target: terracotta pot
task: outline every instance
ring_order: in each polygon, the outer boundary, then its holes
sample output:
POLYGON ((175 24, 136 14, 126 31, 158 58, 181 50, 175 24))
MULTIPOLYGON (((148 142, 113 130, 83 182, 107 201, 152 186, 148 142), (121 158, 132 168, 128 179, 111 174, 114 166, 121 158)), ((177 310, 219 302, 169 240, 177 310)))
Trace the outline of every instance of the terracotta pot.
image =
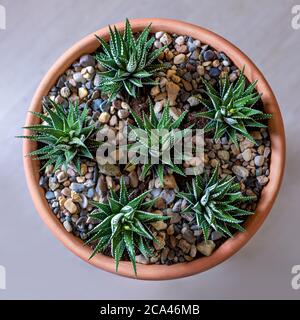
MULTIPOLYGON (((195 25, 179 21, 166 19, 138 19, 130 21, 134 31, 139 31, 151 22, 153 32, 162 30, 180 35, 188 35, 209 45, 219 51, 223 51, 234 63, 240 69, 246 65, 245 75, 251 82, 258 79, 257 91, 261 93, 265 111, 273 114, 273 118, 269 122, 269 129, 272 151, 270 165, 270 181, 263 190, 256 210, 256 214, 249 217, 245 224, 246 232, 237 234, 222 245, 209 257, 200 258, 190 262, 175 264, 170 266, 162 265, 137 265, 138 279, 153 280, 162 280, 186 277, 209 269, 229 258, 248 242, 262 224, 269 213, 279 190, 284 171, 285 157, 285 138, 283 122, 276 99, 271 89, 261 73, 249 58, 233 45, 221 37, 212 32, 195 25)), ((60 222, 51 211, 45 198, 43 189, 39 185, 39 163, 28 157, 24 157, 25 171, 29 189, 36 208, 41 217, 56 237, 69 249, 83 260, 101 269, 115 273, 115 264, 112 258, 99 254, 92 259, 88 260, 92 250, 83 244, 81 240, 66 231, 60 222)), ((99 45, 93 33, 80 41, 62 55, 47 73, 40 84, 34 96, 29 111, 41 111, 41 98, 46 95, 62 73, 76 60, 83 54, 94 52, 99 45)), ((130 262, 121 262, 119 268, 119 275, 135 278, 130 262)), ((36 149, 36 143, 24 139, 23 151, 24 155, 36 149)), ((26 122, 27 126, 36 124, 38 120, 29 113, 26 122)), ((108 27, 95 32, 100 36, 108 39, 108 27)), ((123 29, 123 23, 118 23, 117 27, 123 29)), ((25 135, 30 133, 25 130, 25 135)))

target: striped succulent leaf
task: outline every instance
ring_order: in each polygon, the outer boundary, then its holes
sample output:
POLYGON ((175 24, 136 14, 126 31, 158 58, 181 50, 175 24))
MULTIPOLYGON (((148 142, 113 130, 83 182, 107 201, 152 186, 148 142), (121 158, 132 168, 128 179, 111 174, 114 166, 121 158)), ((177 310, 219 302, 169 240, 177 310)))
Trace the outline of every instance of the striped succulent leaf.
POLYGON ((123 36, 115 26, 113 30, 109 26, 110 34, 110 40, 108 45, 103 38, 96 36, 102 47, 102 52, 95 55, 96 59, 106 71, 100 73, 101 77, 100 88, 104 93, 108 94, 110 100, 114 100, 120 91, 124 91, 135 98, 137 89, 147 85, 151 85, 156 84, 153 78, 155 73, 168 67, 168 63, 161 63, 157 60, 160 55, 166 48, 166 46, 152 51, 152 46, 154 42, 154 37, 149 37, 151 24, 143 30, 137 39, 135 37, 128 19, 126 19, 125 28, 123 36))
POLYGON ((174 147, 179 140, 181 142, 183 137, 188 133, 192 126, 183 130, 178 130, 187 113, 185 110, 176 120, 171 116, 169 107, 166 103, 164 107, 160 119, 155 112, 152 101, 149 98, 148 102, 150 113, 148 117, 144 112, 141 119, 132 109, 131 112, 135 122, 135 126, 130 126, 133 133, 138 132, 135 135, 136 143, 129 145, 129 151, 137 152, 141 155, 144 156, 147 161, 143 166, 141 177, 145 178, 147 174, 151 171, 157 176, 159 177, 161 183, 163 183, 163 178, 165 169, 168 168, 179 175, 186 176, 180 165, 176 163, 175 158, 174 147), (166 151, 171 155, 165 158, 163 156, 166 151), (143 130, 144 135, 139 134, 139 129, 143 130), (151 161, 155 157, 157 161, 151 161))
POLYGON ((207 241, 211 230, 215 230, 225 237, 233 237, 231 230, 245 231, 242 225, 244 221, 243 217, 254 213, 243 209, 238 206, 242 203, 256 199, 252 196, 245 196, 241 193, 239 183, 234 183, 234 178, 224 177, 219 180, 218 175, 219 167, 217 167, 210 176, 206 174, 197 176, 192 180, 192 185, 188 185, 188 193, 180 192, 179 191, 178 196, 183 199, 186 199, 188 206, 184 211, 194 214, 198 227, 202 230, 205 241, 207 241))
POLYGON ((35 116, 42 120, 41 124, 24 127, 32 132, 32 135, 20 136, 17 138, 23 138, 38 142, 43 146, 27 155, 44 162, 41 170, 50 164, 54 164, 54 171, 62 166, 66 169, 69 163, 73 163, 79 172, 82 158, 91 159, 95 158, 91 152, 98 144, 91 138, 96 131, 95 124, 89 116, 86 108, 81 112, 77 106, 70 103, 67 111, 60 105, 55 103, 49 99, 43 100, 43 107, 46 113, 32 112, 35 116))
POLYGON ((232 142, 237 146, 238 142, 237 135, 238 133, 244 136, 249 140, 256 144, 256 142, 248 131, 248 128, 263 128, 267 126, 260 121, 261 120, 269 119, 273 116, 271 114, 267 114, 262 111, 255 108, 255 104, 260 100, 262 94, 259 94, 255 91, 256 81, 247 86, 243 70, 242 70, 239 77, 235 83, 230 83, 228 77, 222 78, 219 83, 219 93, 207 80, 203 80, 206 88, 208 99, 201 99, 202 104, 209 110, 197 114, 198 116, 210 119, 204 128, 205 133, 206 132, 214 130, 214 139, 218 139, 227 135, 232 142))
POLYGON ((120 189, 118 194, 112 190, 108 198, 108 203, 91 202, 96 208, 89 216, 99 222, 88 234, 89 238, 86 244, 94 243, 94 249, 90 258, 94 257, 97 253, 101 252, 110 246, 111 250, 111 254, 114 258, 116 263, 116 271, 118 271, 119 263, 126 251, 132 263, 135 274, 136 272, 136 260, 135 262, 136 248, 143 256, 148 257, 152 256, 152 252, 148 241, 157 241, 148 227, 149 223, 157 221, 169 219, 169 217, 149 212, 156 199, 145 201, 145 197, 150 193, 147 191, 136 197, 130 200, 123 176, 120 180, 120 189))

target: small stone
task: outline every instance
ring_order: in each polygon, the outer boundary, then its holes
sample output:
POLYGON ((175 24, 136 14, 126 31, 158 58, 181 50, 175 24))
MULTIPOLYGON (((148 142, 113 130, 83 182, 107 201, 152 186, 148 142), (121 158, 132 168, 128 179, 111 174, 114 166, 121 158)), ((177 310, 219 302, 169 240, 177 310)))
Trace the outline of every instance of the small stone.
POLYGON ((80 173, 82 176, 86 175, 87 171, 88 173, 88 168, 86 164, 84 163, 81 164, 80 173))
POLYGON ((125 109, 122 109, 118 110, 118 117, 121 119, 126 119, 129 115, 129 111, 125 109))
POLYGON ((150 224, 158 231, 161 231, 167 229, 168 225, 163 221, 157 221, 150 224))
POLYGON ((252 158, 252 153, 251 149, 247 148, 249 149, 247 149, 242 152, 242 156, 245 162, 246 160, 247 162, 251 160, 252 158))
POLYGON ((244 179, 248 177, 249 176, 249 172, 248 169, 247 169, 242 166, 236 165, 232 167, 232 169, 233 173, 244 179))
POLYGON ((200 76, 203 76, 205 73, 205 69, 202 65, 198 65, 200 66, 197 66, 197 71, 200 76))
POLYGON ((171 215, 170 224, 175 224, 181 221, 182 218, 180 214, 178 213, 174 213, 171 215))
POLYGON ((64 187, 66 188, 62 189, 61 194, 67 197, 70 197, 71 195, 71 191, 68 187, 64 187))
POLYGON ((251 136, 256 140, 261 140, 262 138, 262 136, 260 132, 258 131, 253 131, 252 133, 251 131, 251 136))
POLYGON ((215 248, 216 245, 215 244, 212 240, 208 240, 207 242, 204 241, 197 245, 197 250, 201 253, 206 256, 210 256, 215 248))
POLYGON ((181 53, 174 57, 174 64, 177 64, 175 65, 179 64, 184 63, 186 58, 185 54, 181 53))
POLYGON ((73 201, 74 202, 80 202, 82 200, 81 196, 77 193, 73 191, 71 193, 71 198, 73 201))
POLYGON ((159 196, 162 190, 160 189, 162 188, 154 188, 151 190, 151 194, 152 198, 155 198, 159 196))
POLYGON ((71 198, 70 198, 66 200, 64 204, 65 209, 69 211, 72 215, 73 214, 77 213, 77 207, 75 203, 73 202, 71 198))
POLYGON ((173 235, 174 233, 174 224, 170 224, 168 228, 167 229, 167 234, 169 235, 173 235))
POLYGON ((208 50, 204 52, 203 57, 205 61, 209 61, 214 59, 215 55, 215 54, 212 50, 208 50))
POLYGON ((155 202, 155 207, 158 209, 165 209, 166 206, 165 201, 163 198, 159 197, 158 197, 155 202))
POLYGON ((263 156, 266 158, 268 158, 270 154, 271 150, 270 147, 265 147, 263 156))
POLYGON ((110 176, 120 176, 121 174, 120 168, 116 165, 107 163, 107 164, 102 165, 100 164, 98 165, 100 173, 110 176))
POLYGON ((180 200, 178 200, 174 205, 172 209, 173 212, 178 212, 176 213, 180 212, 181 208, 182 201, 180 200))
POLYGON ((85 187, 84 185, 79 183, 73 182, 72 184, 71 182, 70 188, 71 190, 77 192, 75 193, 79 193, 83 192, 83 191, 85 187))
POLYGON ((67 232, 71 233, 73 229, 71 223, 67 220, 66 219, 63 223, 63 225, 67 232))
POLYGON ((255 165, 259 167, 263 165, 264 164, 264 160, 265 160, 264 156, 258 155, 260 156, 256 156, 254 159, 254 161, 255 165))
POLYGON ((116 115, 114 115, 110 118, 109 125, 113 127, 117 125, 118 121, 118 119, 116 115))
POLYGON ((261 175, 262 176, 258 176, 257 179, 258 183, 262 186, 266 185, 268 183, 269 179, 268 177, 261 175))
POLYGON ((163 99, 162 101, 157 101, 154 106, 154 112, 157 113, 161 112, 163 108, 164 103, 163 99))
POLYGON ((170 81, 166 83, 166 89, 169 102, 171 106, 175 105, 176 103, 176 99, 180 90, 180 87, 176 84, 174 82, 170 82, 170 81))
POLYGON ((199 96, 192 96, 188 98, 187 101, 190 105, 191 106, 195 106, 199 105, 201 100, 200 101, 199 96))
POLYGON ((212 241, 218 240, 222 238, 222 234, 216 231, 213 231, 211 234, 211 240, 214 240, 212 241))
POLYGON ((144 256, 145 255, 140 254, 140 255, 135 256, 135 261, 138 263, 146 265, 149 264, 149 258, 144 256))
POLYGON ((60 94, 63 98, 68 98, 71 94, 71 92, 69 88, 67 87, 63 87, 62 89, 61 87, 60 94))
POLYGON ((159 31, 155 33, 155 37, 156 39, 160 39, 164 34, 164 32, 163 31, 159 31))
POLYGON ((159 86, 154 86, 152 87, 150 92, 151 96, 156 96, 160 93, 160 89, 159 86))
POLYGON ((68 177, 66 173, 67 172, 62 171, 57 174, 57 179, 59 183, 61 183, 67 180, 68 178, 68 177))
POLYGON ((220 75, 221 71, 217 68, 214 67, 209 70, 209 75, 212 77, 218 77, 220 75))
POLYGON ((77 72, 73 74, 73 79, 74 79, 76 83, 85 83, 86 81, 81 73, 82 72, 77 72))
POLYGON ((87 193, 86 196, 90 199, 92 199, 94 197, 95 191, 93 188, 89 188, 87 193))
POLYGON ((93 66, 93 68, 96 64, 94 57, 90 55, 84 55, 80 57, 80 59, 79 64, 83 67, 93 66))
POLYGON ((197 253, 197 247, 195 245, 191 245, 191 246, 189 254, 192 258, 196 257, 197 253))
POLYGON ((110 118, 110 114, 107 112, 102 112, 99 117, 99 119, 98 117, 99 122, 104 124, 109 122, 110 118))
POLYGON ((178 246, 182 251, 182 252, 186 254, 189 253, 189 252, 191 248, 191 244, 186 241, 187 240, 181 239, 178 244, 178 246))
POLYGON ((173 189, 177 187, 177 184, 174 176, 172 175, 166 175, 168 176, 164 176, 163 182, 164 186, 164 188, 173 189))
POLYGON ((138 177, 136 171, 133 171, 128 174, 130 186, 133 188, 137 188, 139 183, 138 177))
POLYGON ((81 99, 85 98, 88 94, 88 92, 86 88, 82 87, 81 86, 78 90, 78 94, 80 98, 81 99))
POLYGON ((165 262, 167 259, 170 249, 168 247, 164 247, 164 249, 162 250, 160 258, 161 258, 161 262, 164 263, 165 263, 165 262))
POLYGON ((165 244, 165 237, 161 232, 156 238, 157 241, 153 241, 153 245, 156 250, 158 251, 162 250, 165 246, 166 242, 165 244))
POLYGON ((192 244, 193 243, 194 243, 196 239, 195 238, 194 234, 193 233, 190 229, 184 228, 183 227, 182 232, 183 238, 188 241, 188 242, 192 244))
POLYGON ((161 192, 160 197, 164 200, 167 205, 170 205, 175 199, 175 192, 173 190, 169 190, 165 189, 161 192))
POLYGON ((182 82, 185 90, 188 91, 192 91, 193 88, 190 82, 183 79, 181 79, 182 82))
POLYGON ((172 43, 172 38, 169 34, 165 33, 159 38, 161 39, 159 39, 162 44, 164 45, 168 45, 172 43))
POLYGON ((254 147, 254 143, 248 140, 249 139, 245 139, 239 143, 240 149, 242 153, 245 149, 250 148, 250 149, 254 147))
POLYGON ((226 161, 228 161, 230 159, 230 155, 228 151, 224 150, 220 150, 219 149, 218 154, 219 159, 226 161))
POLYGON ((183 45, 185 42, 184 36, 179 36, 175 39, 175 43, 179 45, 183 45))
POLYGON ((171 117, 175 120, 177 120, 180 116, 181 114, 179 110, 175 107, 169 107, 169 113, 171 117))
POLYGON ((45 195, 46 199, 49 200, 55 199, 55 195, 53 191, 47 191, 45 195))

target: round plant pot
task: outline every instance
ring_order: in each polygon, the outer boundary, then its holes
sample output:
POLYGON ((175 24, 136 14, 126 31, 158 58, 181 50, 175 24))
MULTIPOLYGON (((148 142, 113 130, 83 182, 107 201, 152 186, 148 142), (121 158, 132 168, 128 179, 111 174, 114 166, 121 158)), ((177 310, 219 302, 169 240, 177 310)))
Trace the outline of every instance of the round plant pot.
MULTIPOLYGON (((185 277, 205 271, 217 265, 232 256, 248 242, 265 220, 271 209, 279 190, 284 171, 285 157, 285 141, 284 126, 277 101, 270 87, 262 74, 249 58, 231 43, 214 33, 198 26, 176 20, 164 19, 136 19, 130 21, 134 32, 141 30, 151 23, 153 32, 162 30, 172 34, 187 35, 199 40, 219 51, 223 51, 239 69, 245 67, 245 75, 250 82, 258 80, 257 89, 261 94, 265 112, 274 114, 269 123, 269 131, 271 143, 270 175, 269 182, 263 189, 256 210, 256 214, 250 216, 245 223, 246 232, 239 232, 225 242, 209 257, 202 257, 191 262, 180 263, 169 266, 165 265, 137 265, 137 276, 134 274, 131 263, 126 261, 120 262, 118 275, 147 280, 164 280, 185 277)), ((85 261, 103 270, 115 273, 115 263, 113 259, 107 256, 99 254, 89 261, 92 250, 87 246, 83 246, 83 241, 66 231, 61 223, 52 212, 45 198, 43 189, 39 185, 39 162, 29 157, 24 157, 25 172, 29 189, 36 208, 41 217, 56 237, 70 250, 85 261)), ((94 33, 106 39, 109 37, 109 31, 107 27, 89 35, 77 43, 61 56, 47 73, 41 82, 33 98, 29 111, 41 111, 41 98, 46 95, 62 73, 64 73, 73 62, 84 54, 93 52, 98 48, 99 44, 94 35, 94 33)), ((23 152, 24 156, 37 148, 36 143, 24 138, 23 152)), ((35 124, 39 121, 29 112, 26 121, 26 127, 35 124)), ((117 23, 117 28, 123 29, 124 23, 117 23)), ((30 133, 25 129, 25 135, 30 133)))

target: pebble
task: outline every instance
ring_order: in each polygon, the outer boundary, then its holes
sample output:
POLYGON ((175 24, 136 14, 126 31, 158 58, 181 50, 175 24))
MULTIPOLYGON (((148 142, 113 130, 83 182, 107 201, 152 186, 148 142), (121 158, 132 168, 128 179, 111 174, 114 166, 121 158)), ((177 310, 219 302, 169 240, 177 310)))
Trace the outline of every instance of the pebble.
POLYGON ((167 229, 168 225, 163 221, 157 221, 150 224, 158 231, 161 231, 167 229))
POLYGON ((245 167, 237 165, 233 166, 232 169, 233 173, 244 179, 248 177, 249 175, 249 171, 245 167))
POLYGON ((173 235, 174 233, 174 224, 170 224, 167 229, 167 234, 169 235, 173 235))
POLYGON ((112 164, 107 163, 107 164, 102 165, 98 165, 99 169, 99 172, 108 176, 120 176, 121 174, 121 172, 119 166, 112 164))
POLYGON ((110 118, 110 114, 107 112, 102 112, 99 117, 98 119, 100 123, 101 123, 105 124, 109 122, 110 118))
POLYGON ((204 52, 203 57, 205 61, 213 60, 215 56, 215 54, 212 50, 208 50, 204 52))
POLYGON ((181 211, 181 207, 182 201, 180 200, 178 200, 174 205, 172 209, 173 212, 175 213, 179 213, 181 211))
POLYGON ((73 214, 77 213, 77 207, 75 203, 73 202, 71 198, 70 198, 66 200, 64 204, 65 209, 69 211, 72 215, 73 214))
POLYGON ((175 65, 179 64, 184 63, 186 58, 185 54, 181 53, 174 57, 174 64, 177 64, 175 65))
POLYGON ((191 245, 190 252, 189 253, 192 258, 196 257, 197 253, 197 247, 195 245, 191 245))
POLYGON ((269 179, 269 178, 263 175, 259 176, 257 178, 258 183, 262 186, 266 185, 268 183, 269 179))
POLYGON ((63 225, 67 232, 71 233, 73 229, 71 223, 67 220, 66 219, 63 223, 63 225))
POLYGON ((209 70, 209 75, 212 77, 218 77, 220 75, 221 71, 217 68, 214 67, 209 70))
POLYGON ((78 193, 84 192, 83 191, 85 188, 86 187, 82 184, 74 182, 72 182, 70 186, 70 189, 75 192, 78 193))
POLYGON ((247 149, 242 152, 242 156, 244 160, 248 162, 249 161, 252 159, 252 153, 251 149, 247 148, 249 149, 247 149))
POLYGON ((168 81, 166 85, 167 94, 170 105, 170 106, 174 106, 176 103, 176 99, 180 90, 180 89, 179 85, 173 82, 169 81, 168 81))
POLYGON ((129 115, 129 111, 125 109, 122 109, 118 111, 118 117, 121 119, 126 119, 129 115))
POLYGON ((175 43, 179 45, 183 45, 185 42, 184 36, 180 36, 175 39, 175 43))
POLYGON ((74 79, 76 83, 85 83, 86 81, 81 73, 82 72, 77 72, 73 74, 73 79, 74 79))
POLYGON ((195 238, 194 233, 189 229, 185 228, 184 227, 181 231, 184 239, 188 241, 188 242, 192 244, 193 243, 194 243, 196 239, 195 238))
POLYGON ((93 66, 93 68, 96 64, 96 62, 93 56, 86 54, 88 55, 84 55, 80 57, 80 59, 79 64, 83 67, 93 66))
POLYGON ((130 186, 133 188, 137 188, 139 183, 138 178, 136 171, 133 171, 128 174, 130 186))
POLYGON ((195 106, 199 105, 201 100, 200 100, 199 96, 192 96, 188 98, 187 101, 190 105, 191 106, 195 106))
POLYGON ((215 241, 221 239, 222 238, 222 234, 216 231, 213 231, 211 234, 211 240, 215 241))
POLYGON ((46 199, 49 200, 55 199, 55 195, 53 191, 47 191, 45 194, 46 199))
POLYGON ((191 244, 185 240, 183 239, 181 239, 178 244, 177 246, 182 250, 182 252, 186 254, 189 253, 189 252, 191 248, 191 244))
POLYGON ((62 87, 60 91, 60 95, 64 98, 68 98, 71 94, 71 92, 69 88, 67 87, 62 87))
POLYGON ((197 250, 201 253, 206 256, 210 256, 215 248, 216 245, 215 244, 212 240, 208 240, 207 242, 204 241, 198 244, 197 246, 197 250))
POLYGON ((217 154, 218 154, 219 159, 226 161, 228 161, 230 159, 230 155, 228 151, 224 150, 219 150, 217 154))
POLYGON ((246 139, 245 139, 239 143, 239 146, 242 153, 245 149, 250 148, 250 149, 254 147, 254 143, 246 139))
POLYGON ((165 189, 161 192, 160 197, 164 200, 167 205, 170 205, 175 199, 175 192, 173 190, 169 190, 165 189))
POLYGON ((175 224, 181 221, 182 218, 180 214, 178 213, 174 213, 171 215, 170 224, 175 224))
POLYGON ((82 87, 81 86, 78 90, 78 94, 80 98, 81 99, 85 98, 88 94, 88 92, 86 88, 82 87))
POLYGON ((174 176, 172 175, 166 175, 168 176, 164 176, 163 183, 165 188, 170 189, 172 189, 177 188, 177 184, 174 176))
POLYGON ((261 167, 259 166, 263 166, 265 158, 263 157, 265 156, 258 155, 260 156, 256 156, 254 159, 254 161, 255 165, 261 167))
POLYGON ((159 38, 160 42, 164 45, 168 45, 172 43, 172 41, 173 41, 171 36, 169 34, 165 33, 163 33, 163 35, 159 38))
POLYGON ((62 171, 57 174, 57 179, 59 183, 61 183, 67 180, 68 178, 68 177, 66 173, 67 172, 62 171))
POLYGON ((89 199, 92 199, 94 197, 95 191, 93 188, 89 188, 86 195, 89 199))

